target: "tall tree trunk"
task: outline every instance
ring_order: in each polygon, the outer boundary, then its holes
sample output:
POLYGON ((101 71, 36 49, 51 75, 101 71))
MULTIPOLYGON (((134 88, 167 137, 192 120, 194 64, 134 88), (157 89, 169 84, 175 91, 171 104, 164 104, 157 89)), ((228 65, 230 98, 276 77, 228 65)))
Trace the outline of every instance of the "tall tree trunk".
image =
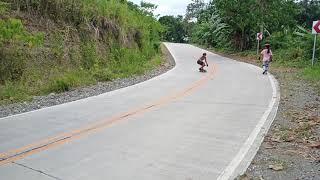
POLYGON ((241 37, 240 50, 243 51, 244 50, 245 42, 245 31, 243 26, 241 29, 241 37))

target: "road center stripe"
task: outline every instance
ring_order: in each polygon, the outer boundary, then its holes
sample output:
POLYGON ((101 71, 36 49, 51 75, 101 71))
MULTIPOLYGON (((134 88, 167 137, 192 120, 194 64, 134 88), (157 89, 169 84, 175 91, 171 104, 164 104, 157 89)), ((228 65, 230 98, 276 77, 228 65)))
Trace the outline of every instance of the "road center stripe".
POLYGON ((53 148, 84 136, 92 133, 96 133, 99 131, 111 126, 117 122, 125 120, 136 115, 142 114, 168 104, 191 94, 206 84, 209 80, 213 78, 217 70, 217 65, 213 65, 206 76, 202 77, 202 78, 181 91, 168 96, 166 96, 152 103, 130 111, 114 116, 110 118, 99 121, 97 123, 91 124, 80 129, 77 129, 70 132, 60 134, 54 137, 48 138, 35 143, 30 144, 26 146, 6 152, 0 154, 0 166, 13 162, 43 151, 53 148))

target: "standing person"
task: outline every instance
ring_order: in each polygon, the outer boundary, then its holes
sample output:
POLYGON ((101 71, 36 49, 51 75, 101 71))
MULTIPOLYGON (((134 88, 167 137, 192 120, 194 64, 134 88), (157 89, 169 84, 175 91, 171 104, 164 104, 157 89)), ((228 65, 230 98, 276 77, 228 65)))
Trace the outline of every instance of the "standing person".
POLYGON ((201 67, 199 69, 200 72, 206 72, 204 69, 205 66, 207 66, 208 68, 207 57, 206 58, 207 54, 206 53, 202 53, 204 54, 198 59, 197 64, 199 64, 201 67))
POLYGON ((271 49, 270 44, 266 44, 264 49, 262 50, 260 58, 262 55, 263 63, 263 73, 265 76, 268 72, 270 64, 271 61, 272 63, 272 59, 273 55, 271 49))

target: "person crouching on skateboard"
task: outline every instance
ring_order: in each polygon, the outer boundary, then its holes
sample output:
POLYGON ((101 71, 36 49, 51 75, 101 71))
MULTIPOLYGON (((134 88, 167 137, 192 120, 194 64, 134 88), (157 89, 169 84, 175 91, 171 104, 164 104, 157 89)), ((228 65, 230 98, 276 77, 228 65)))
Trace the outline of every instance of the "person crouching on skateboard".
POLYGON ((208 68, 207 57, 206 58, 207 54, 205 53, 203 53, 202 57, 201 57, 198 59, 197 64, 199 64, 201 67, 199 69, 200 72, 205 72, 204 67, 207 66, 208 68))

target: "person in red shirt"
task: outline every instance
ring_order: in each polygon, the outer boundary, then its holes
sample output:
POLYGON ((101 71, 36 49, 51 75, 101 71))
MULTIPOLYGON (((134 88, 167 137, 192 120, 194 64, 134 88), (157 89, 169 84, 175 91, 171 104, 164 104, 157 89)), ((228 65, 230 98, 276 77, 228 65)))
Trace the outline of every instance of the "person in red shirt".
POLYGON ((262 55, 263 67, 263 73, 265 76, 268 72, 270 64, 271 61, 272 63, 272 59, 273 55, 271 49, 270 44, 266 44, 265 47, 261 53, 260 59, 262 55))

